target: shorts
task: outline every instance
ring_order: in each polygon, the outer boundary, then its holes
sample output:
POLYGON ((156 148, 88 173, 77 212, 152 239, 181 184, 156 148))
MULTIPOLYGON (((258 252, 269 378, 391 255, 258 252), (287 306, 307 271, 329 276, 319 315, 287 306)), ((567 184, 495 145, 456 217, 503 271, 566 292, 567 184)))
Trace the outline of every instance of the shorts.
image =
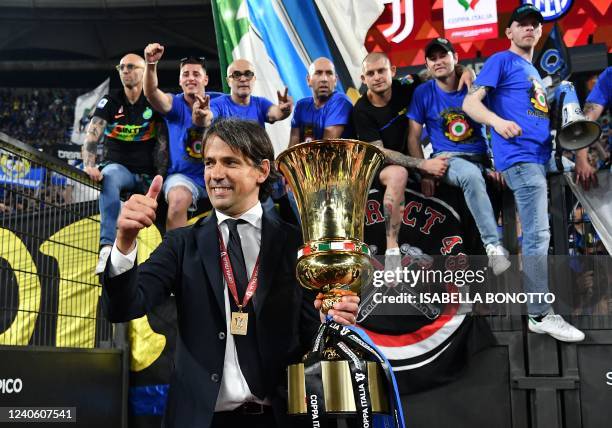
POLYGON ((206 190, 192 179, 185 175, 177 173, 178 174, 172 174, 167 177, 163 185, 164 196, 167 203, 168 201, 168 194, 171 189, 178 186, 186 187, 190 192, 192 196, 192 203, 188 211, 195 211, 197 207, 197 201, 202 198, 206 198, 207 196, 206 190))

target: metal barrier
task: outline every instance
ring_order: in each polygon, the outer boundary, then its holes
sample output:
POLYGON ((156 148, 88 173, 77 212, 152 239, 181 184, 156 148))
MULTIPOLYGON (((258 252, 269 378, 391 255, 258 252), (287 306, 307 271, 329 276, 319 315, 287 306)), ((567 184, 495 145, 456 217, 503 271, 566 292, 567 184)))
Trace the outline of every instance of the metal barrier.
POLYGON ((102 317, 99 305, 100 286, 94 272, 98 254, 99 219, 98 206, 99 185, 91 181, 83 172, 0 133, 0 345, 8 345, 95 348, 112 346, 112 326, 102 317))

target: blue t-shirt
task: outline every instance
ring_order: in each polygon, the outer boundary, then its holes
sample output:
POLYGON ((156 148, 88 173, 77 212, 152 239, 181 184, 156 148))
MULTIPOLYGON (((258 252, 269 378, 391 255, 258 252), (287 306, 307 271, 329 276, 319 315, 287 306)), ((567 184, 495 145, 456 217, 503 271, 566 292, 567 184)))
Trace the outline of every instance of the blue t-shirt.
POLYGON ((416 88, 407 116, 411 119, 427 128, 433 148, 433 153, 448 152, 476 153, 481 154, 487 152, 486 133, 486 127, 475 122, 462 111, 462 104, 468 89, 464 87, 461 91, 446 92, 437 85, 435 80, 430 80, 416 88))
MULTIPOLYGON (((187 176, 199 185, 204 187, 204 180, 203 175, 204 169, 202 159, 202 137, 203 133, 202 129, 193 125, 192 120, 192 109, 187 103, 184 98, 184 93, 173 95, 172 108, 164 117, 168 129, 169 147, 169 162, 168 175, 179 173, 187 176)), ((206 92, 212 98, 218 97, 223 94, 212 92, 206 92)))
POLYGON ((612 67, 608 67, 602 72, 598 78, 596 83, 587 98, 585 102, 601 105, 605 108, 612 106, 612 67))
POLYGON ((264 126, 267 121, 267 114, 269 109, 273 104, 271 101, 263 97, 251 96, 249 104, 245 106, 237 104, 231 99, 231 95, 223 95, 210 101, 210 108, 214 116, 214 120, 223 117, 232 117, 259 122, 262 127, 264 126))
POLYGON ((313 97, 303 98, 297 102, 291 124, 291 128, 299 128, 300 134, 299 141, 301 142, 314 140, 323 138, 324 128, 337 125, 342 125, 345 127, 341 138, 349 138, 353 135, 351 119, 351 115, 353 108, 352 102, 346 95, 338 92, 334 92, 324 105, 320 109, 315 106, 313 97))
POLYGON ((507 50, 493 55, 485 63, 474 84, 489 87, 486 102, 489 109, 503 119, 513 121, 521 127, 522 135, 509 139, 504 138, 491 129, 493 151, 496 168, 502 171, 519 162, 546 164, 550 158, 552 148, 550 130, 549 111, 544 86, 536 68, 531 63, 511 51, 507 50))

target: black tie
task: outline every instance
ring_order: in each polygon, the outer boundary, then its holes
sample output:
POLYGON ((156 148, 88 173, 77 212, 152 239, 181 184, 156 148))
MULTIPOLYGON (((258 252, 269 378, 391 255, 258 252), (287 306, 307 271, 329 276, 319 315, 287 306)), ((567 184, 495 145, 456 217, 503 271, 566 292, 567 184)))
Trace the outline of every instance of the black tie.
MULTIPOLYGON (((251 299, 243 311, 248 313, 248 324, 246 336, 238 335, 234 335, 235 342, 241 369, 252 393, 259 398, 265 398, 265 392, 263 380, 263 373, 259 356, 256 331, 254 307, 251 299)), ((229 230, 227 249, 235 280, 239 302, 242 303, 248 282, 248 278, 241 240, 237 229, 237 225, 247 223, 243 220, 237 220, 229 219, 225 221, 229 230)), ((230 298, 230 306, 233 312, 238 310, 233 298, 230 298)))
POLYGON ((248 277, 240 236, 237 229, 237 224, 244 224, 245 220, 235 220, 229 219, 224 222, 228 225, 229 233, 227 249, 231 264, 237 288, 237 293, 241 303, 246 290, 248 282, 248 277))

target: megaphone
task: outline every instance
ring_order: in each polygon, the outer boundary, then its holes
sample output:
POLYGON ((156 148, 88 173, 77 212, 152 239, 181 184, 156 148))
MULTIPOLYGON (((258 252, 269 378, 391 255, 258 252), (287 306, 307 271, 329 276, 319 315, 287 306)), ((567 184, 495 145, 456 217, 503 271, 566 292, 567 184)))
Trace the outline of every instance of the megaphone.
POLYGON ((600 137, 602 131, 600 125, 596 122, 586 119, 580 106, 576 92, 572 83, 568 81, 562 81, 557 88, 555 92, 555 99, 557 107, 560 111, 557 117, 560 118, 560 125, 556 135, 557 143, 564 149, 575 151, 589 146, 596 142, 600 137))

